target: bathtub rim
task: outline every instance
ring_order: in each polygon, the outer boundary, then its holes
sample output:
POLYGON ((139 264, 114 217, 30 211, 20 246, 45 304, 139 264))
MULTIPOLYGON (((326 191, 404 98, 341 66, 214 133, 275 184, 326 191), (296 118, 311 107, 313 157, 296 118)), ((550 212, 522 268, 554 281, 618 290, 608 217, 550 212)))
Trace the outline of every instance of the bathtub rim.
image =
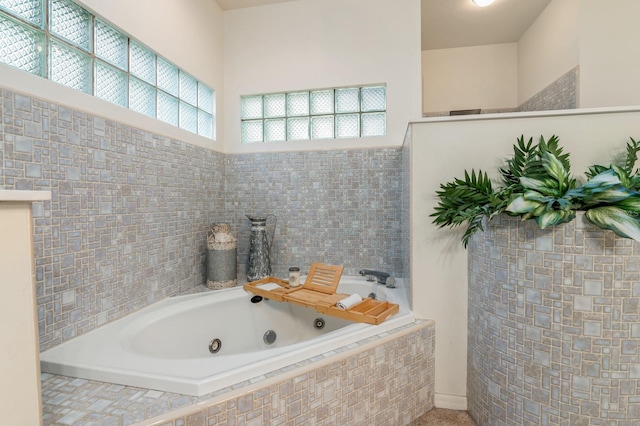
MULTIPOLYGON (((193 378, 185 378, 173 375, 100 365, 77 362, 72 365, 65 365, 65 349, 74 346, 62 344, 41 353, 41 366, 43 372, 131 386, 168 392, 201 397, 246 380, 251 380, 306 359, 346 346, 362 339, 374 336, 414 322, 415 318, 406 301, 402 286, 392 290, 385 289, 387 294, 394 290, 394 299, 404 302, 400 312, 378 325, 371 325, 363 323, 354 323, 328 333, 330 340, 317 338, 294 344, 295 348, 282 347, 287 350, 270 352, 274 357, 260 357, 264 352, 253 352, 252 363, 234 367, 233 369, 193 378)), ((209 294, 196 293, 166 298, 131 315, 108 324, 115 327, 136 320, 136 316, 143 316, 169 305, 201 298, 199 302, 204 304, 209 297, 222 295, 223 300, 251 295, 239 286, 233 288, 213 291, 209 294)), ((374 285, 358 277, 343 277, 346 283, 355 282, 360 285, 374 285)), ((136 361, 136 354, 126 353, 129 361, 136 361)), ((93 335, 100 336, 100 332, 93 335)))

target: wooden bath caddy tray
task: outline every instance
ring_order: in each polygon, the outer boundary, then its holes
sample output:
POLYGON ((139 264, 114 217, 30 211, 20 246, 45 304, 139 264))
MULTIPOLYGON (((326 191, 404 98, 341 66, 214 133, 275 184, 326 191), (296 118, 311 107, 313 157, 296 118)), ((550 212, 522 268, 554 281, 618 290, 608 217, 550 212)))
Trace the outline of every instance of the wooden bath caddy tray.
POLYGON ((273 277, 269 277, 250 282, 244 285, 244 289, 257 295, 280 302, 287 302, 314 309, 320 313, 356 322, 362 322, 372 324, 379 324, 391 315, 397 313, 399 309, 399 305, 369 298, 365 298, 359 303, 345 310, 336 306, 336 304, 350 295, 335 293, 343 270, 343 266, 326 265, 318 263, 313 263, 303 286, 295 287, 289 287, 287 281, 273 277))

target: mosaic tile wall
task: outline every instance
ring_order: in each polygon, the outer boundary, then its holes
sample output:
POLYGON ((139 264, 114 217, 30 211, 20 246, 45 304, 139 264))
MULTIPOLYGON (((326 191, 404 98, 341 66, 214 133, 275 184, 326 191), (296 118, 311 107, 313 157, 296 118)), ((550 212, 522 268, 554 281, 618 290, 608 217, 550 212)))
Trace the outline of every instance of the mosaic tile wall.
POLYGON ((220 154, 6 90, 2 90, 0 109, 0 162, 0 188, 20 190, 51 190, 53 200, 34 204, 36 269, 39 337, 43 350, 121 317, 153 302, 201 284, 204 279, 206 225, 223 212, 224 156, 220 154))
POLYGON ((385 149, 233 155, 225 155, 48 102, 0 88, 0 188, 12 190, 52 190, 52 201, 34 203, 36 270, 40 348, 44 350, 117 319, 168 296, 184 292, 205 283, 206 229, 214 221, 232 222, 238 238, 239 276, 244 276, 250 226, 245 213, 275 213, 279 219, 274 242, 275 274, 285 277, 289 265, 301 266, 303 271, 314 261, 346 265, 345 274, 355 274, 361 268, 378 269, 401 276, 403 255, 400 232, 400 149, 385 149))
MULTIPOLYGON (((272 262, 276 276, 286 277, 290 266, 298 266, 306 273, 312 261, 345 266, 344 275, 355 275, 361 268, 380 270, 396 276, 402 275, 401 214, 401 149, 362 149, 307 152, 292 152, 228 155, 226 161, 226 215, 234 220, 238 237, 238 273, 245 275, 248 252, 250 223, 245 215, 277 215, 277 221, 272 251, 272 262)), ((269 219, 267 228, 270 234, 273 229, 273 220, 269 219)))
POLYGON ((554 110, 573 109, 578 108, 578 92, 579 82, 578 77, 579 67, 577 66, 569 71, 545 88, 519 106, 517 112, 554 110))
POLYGON ((576 220, 552 229, 540 230, 533 221, 521 222, 519 218, 502 216, 490 222, 487 231, 475 236, 469 247, 468 410, 480 426, 549 425, 584 426, 590 425, 627 426, 640 425, 640 244, 630 239, 624 239, 589 225, 580 214, 576 220))

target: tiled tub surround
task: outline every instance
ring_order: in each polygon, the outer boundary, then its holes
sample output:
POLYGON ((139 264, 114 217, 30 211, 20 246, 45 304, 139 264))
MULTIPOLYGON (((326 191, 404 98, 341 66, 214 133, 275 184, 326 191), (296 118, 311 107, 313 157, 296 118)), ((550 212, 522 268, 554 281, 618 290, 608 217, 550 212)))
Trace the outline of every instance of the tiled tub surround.
POLYGON ((242 277, 248 249, 249 225, 245 213, 274 213, 279 218, 274 243, 275 274, 285 277, 288 266, 306 267, 315 261, 345 265, 345 273, 352 275, 362 268, 380 269, 400 277, 403 257, 400 226, 401 153, 399 149, 374 149, 260 154, 225 155, 0 88, 0 189, 52 190, 52 201, 34 203, 36 270, 40 346, 41 351, 124 316, 165 297, 191 290, 205 282, 206 229, 214 221, 231 221, 238 238, 238 271, 242 277))
POLYGON ((234 424, 257 425, 303 424, 308 425, 406 425, 433 407, 435 324, 431 321, 420 321, 374 336, 321 355, 202 397, 195 397, 45 374, 43 380, 44 425, 161 425, 165 426, 234 424))
MULTIPOLYGON (((356 275, 360 269, 381 270, 400 277, 402 271, 401 218, 401 149, 364 149, 305 152, 290 152, 228 155, 226 159, 225 205, 227 217, 232 218, 238 228, 238 268, 240 273, 245 274, 248 251, 250 222, 245 215, 265 216, 272 213, 278 217, 272 252, 274 274, 286 278, 289 266, 299 266, 304 274, 313 261, 345 266, 344 275, 356 275)), ((269 218, 267 227, 270 239, 273 221, 269 218)))
POLYGON ((468 410, 480 426, 549 425, 583 426, 590 425, 627 426, 640 424, 640 244, 592 226, 580 215, 571 223, 541 231, 534 222, 503 216, 491 220, 486 231, 475 236, 469 246, 468 410))

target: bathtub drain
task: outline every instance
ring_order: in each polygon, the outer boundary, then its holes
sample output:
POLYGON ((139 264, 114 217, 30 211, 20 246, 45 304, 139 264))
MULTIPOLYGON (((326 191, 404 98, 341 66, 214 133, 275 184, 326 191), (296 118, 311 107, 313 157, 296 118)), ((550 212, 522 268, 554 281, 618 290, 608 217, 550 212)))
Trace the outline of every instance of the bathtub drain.
POLYGON ((318 329, 319 330, 324 328, 325 324, 325 320, 322 318, 316 318, 314 321, 314 328, 318 329))
POLYGON ((269 345, 273 344, 276 340, 277 336, 275 331, 271 330, 269 330, 264 334, 263 339, 264 343, 268 344, 269 345))
POLYGON ((211 341, 209 345, 209 351, 213 354, 215 354, 220 351, 222 345, 221 340, 216 338, 211 341))

